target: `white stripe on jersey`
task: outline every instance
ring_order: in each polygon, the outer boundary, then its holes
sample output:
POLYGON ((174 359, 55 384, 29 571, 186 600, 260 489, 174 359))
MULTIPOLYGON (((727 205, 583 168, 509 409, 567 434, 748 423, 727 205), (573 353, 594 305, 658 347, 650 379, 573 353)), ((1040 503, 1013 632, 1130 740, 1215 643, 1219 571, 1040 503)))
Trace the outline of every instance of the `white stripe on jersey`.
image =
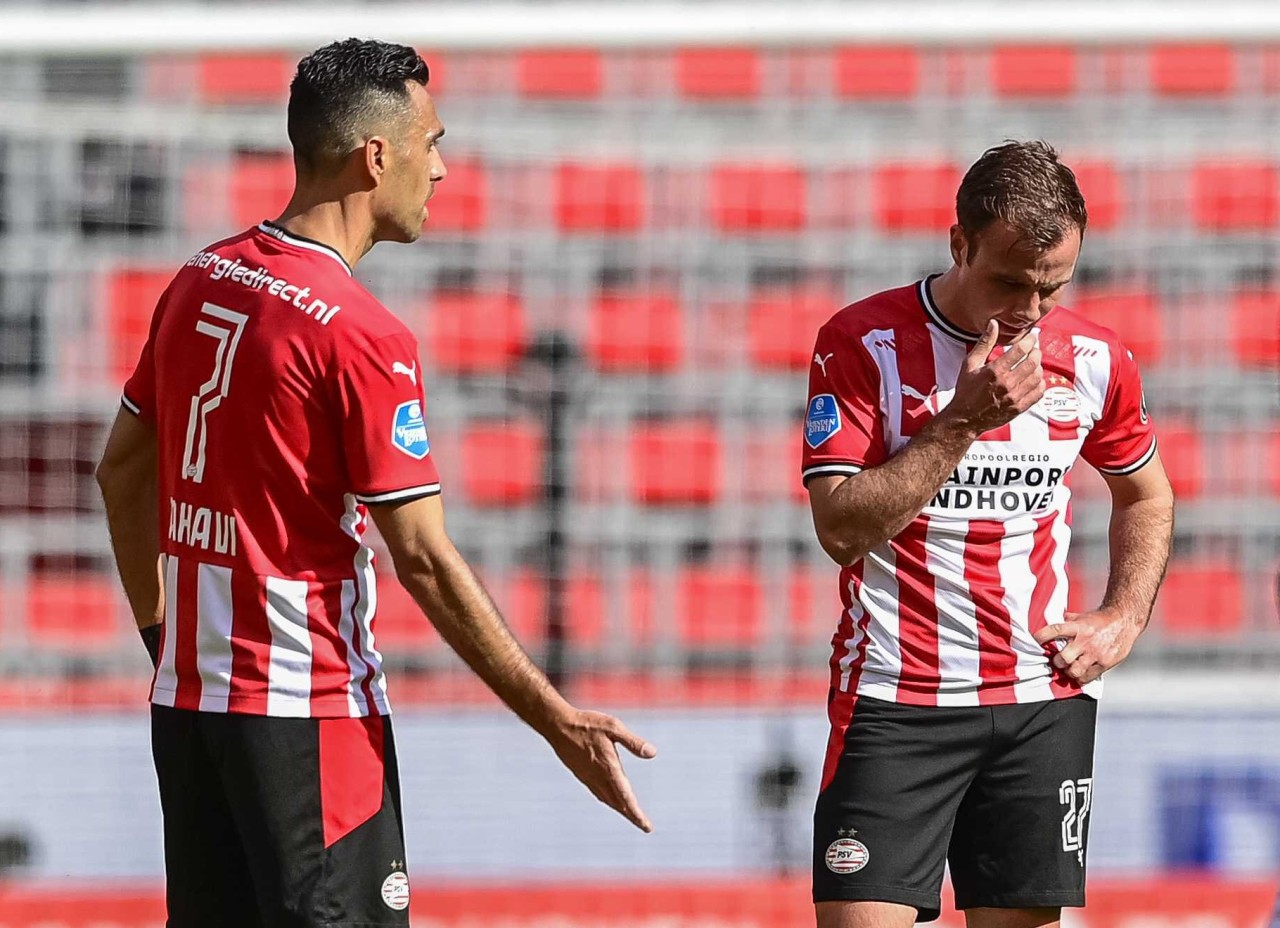
POLYGON ((864 557, 861 602, 872 613, 872 621, 868 623, 867 657, 860 676, 857 690, 859 694, 895 702, 902 669, 899 620, 899 587, 896 574, 896 555, 887 541, 874 549, 864 557))
POLYGON ((940 679, 937 700, 938 706, 976 706, 980 704, 978 691, 972 681, 981 679, 981 656, 976 611, 969 585, 964 575, 966 538, 969 520, 930 520, 926 530, 925 549, 926 563, 935 583, 935 599, 938 617, 938 652, 940 679))
POLYGON ((266 615, 271 635, 268 677, 267 715, 283 717, 310 717, 311 675, 313 657, 308 615, 308 583, 304 581, 265 577, 266 615))
POLYGON ((894 340, 895 332, 891 329, 877 329, 869 332, 862 338, 862 343, 877 365, 881 376, 881 410, 885 417, 884 432, 885 445, 891 455, 897 452, 906 441, 901 435, 902 414, 901 383, 894 340))
POLYGON ((233 613, 231 586, 231 569, 207 563, 198 563, 197 568, 196 606, 197 610, 197 648, 201 681, 200 711, 226 712, 230 694, 233 658, 231 644, 233 613))
POLYGON ((178 557, 164 554, 164 595, 165 609, 162 651, 153 683, 152 700, 155 704, 171 707, 175 704, 177 689, 176 662, 178 575, 178 557))
POLYGON ((1014 693, 1018 702, 1048 701, 1053 698, 1050 682, 1050 671, 1046 663, 1043 649, 1034 639, 1029 629, 1027 620, 1037 580, 1030 563, 1035 537, 1036 519, 1028 514, 1006 521, 998 568, 1004 592, 1003 602, 1012 622, 1012 646, 1016 661, 1014 693))
POLYGON ((368 702, 357 682, 362 679, 368 669, 353 646, 355 625, 354 609, 356 601, 355 581, 343 580, 341 585, 340 606, 339 636, 346 645, 347 662, 350 674, 347 691, 350 716, 354 717, 367 715, 369 710, 368 702))
POLYGON ((858 657, 860 647, 865 637, 865 631, 859 626, 865 615, 865 611, 858 597, 854 579, 850 576, 848 589, 851 606, 846 614, 851 620, 851 635, 842 642, 845 652, 839 663, 840 670, 839 691, 849 692, 854 664, 858 657))
POLYGON ((1081 400, 1081 420, 1087 412, 1091 422, 1096 422, 1101 417, 1111 380, 1111 360, 1109 345, 1104 341, 1080 335, 1072 335, 1071 341, 1075 355, 1075 366, 1076 370, 1074 387, 1081 400))

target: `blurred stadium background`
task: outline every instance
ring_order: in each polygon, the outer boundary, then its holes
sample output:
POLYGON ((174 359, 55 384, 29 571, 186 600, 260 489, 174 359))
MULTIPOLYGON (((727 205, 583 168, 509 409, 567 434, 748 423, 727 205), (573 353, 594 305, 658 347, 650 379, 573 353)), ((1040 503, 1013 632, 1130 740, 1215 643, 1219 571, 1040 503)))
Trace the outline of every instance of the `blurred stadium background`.
MULTIPOLYGON (((797 469, 804 384, 815 328, 845 302, 944 268, 953 194, 963 167, 1005 137, 1046 137, 1076 169, 1090 205, 1091 225, 1070 303, 1120 332, 1144 368, 1147 395, 1181 505, 1174 558, 1152 627, 1104 700, 1090 856, 1093 899, 1074 926, 1259 926, 1267 919, 1280 860, 1280 22, 1269 4, 863 3, 462 6, 219 4, 164 9, 96 2, 0 10, 0 927, 129 928, 162 924, 160 825, 146 738, 146 662, 117 588, 92 470, 160 289, 198 247, 279 212, 291 186, 283 106, 296 58, 323 42, 353 34, 414 43, 430 63, 449 169, 418 245, 375 249, 358 276, 420 335, 428 389, 428 417, 454 535, 526 644, 578 701, 614 709, 661 748, 658 761, 628 765, 658 832, 641 837, 566 779, 547 752, 471 681, 387 574, 377 627, 397 709, 417 924, 434 928, 767 928, 807 924, 808 821, 824 742, 827 643, 837 619, 836 576, 814 541, 797 469)), ((1096 603, 1105 580, 1107 501, 1099 479, 1077 472, 1072 603, 1096 603)))

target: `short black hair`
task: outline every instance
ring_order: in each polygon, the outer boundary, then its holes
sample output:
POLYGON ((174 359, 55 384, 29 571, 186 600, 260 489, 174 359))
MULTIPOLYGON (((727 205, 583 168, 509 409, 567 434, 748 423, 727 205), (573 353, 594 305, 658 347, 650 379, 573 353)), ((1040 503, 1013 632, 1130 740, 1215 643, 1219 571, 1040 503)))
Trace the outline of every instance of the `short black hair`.
POLYGON ((1010 141, 987 150, 970 168, 962 180, 956 196, 957 221, 971 239, 999 219, 1017 231, 1021 241, 1040 252, 1060 244, 1073 226, 1084 233, 1088 220, 1086 204, 1074 174, 1059 158, 1057 151, 1044 140, 1010 141))
POLYGON ((297 158, 309 166, 340 158, 360 143, 369 131, 405 107, 408 101, 407 80, 426 86, 430 77, 428 66, 414 49, 407 46, 372 40, 349 38, 318 49, 301 60, 291 84, 286 128, 297 158))

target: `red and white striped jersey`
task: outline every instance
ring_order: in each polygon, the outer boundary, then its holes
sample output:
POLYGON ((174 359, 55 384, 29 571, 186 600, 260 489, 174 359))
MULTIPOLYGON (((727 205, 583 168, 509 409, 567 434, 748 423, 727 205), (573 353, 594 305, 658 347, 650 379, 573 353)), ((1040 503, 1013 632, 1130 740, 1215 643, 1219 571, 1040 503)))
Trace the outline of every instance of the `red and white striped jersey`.
POLYGON ((361 540, 369 518, 364 504, 412 499, 440 492, 437 473, 429 452, 417 341, 408 329, 362 287, 337 251, 266 223, 198 252, 181 268, 158 303, 137 368, 124 387, 123 406, 157 427, 161 547, 164 557, 165 615, 160 663, 151 689, 153 703, 192 710, 298 717, 363 716, 390 712, 373 626, 377 603, 372 550, 361 540))
MULTIPOLYGON (((1043 400, 1007 425, 983 434, 934 498, 902 532, 841 572, 843 612, 833 641, 832 682, 837 691, 916 705, 967 706, 1041 701, 1075 695, 1081 689, 1051 668, 1050 652, 1036 643, 1032 633, 1063 618, 1067 597, 1065 565, 1070 536, 1069 477, 1079 457, 1106 474, 1127 474, 1145 465, 1155 453, 1155 437, 1146 412, 1136 363, 1114 334, 1061 306, 1041 319, 1039 339, 1047 385, 1043 400)), ((838 312, 818 333, 811 372, 803 455, 803 479, 828 474, 852 474, 885 462, 951 399, 962 364, 978 335, 958 329, 935 307, 927 281, 873 295, 838 312)), ((1085 689, 1096 694, 1101 680, 1085 689)))

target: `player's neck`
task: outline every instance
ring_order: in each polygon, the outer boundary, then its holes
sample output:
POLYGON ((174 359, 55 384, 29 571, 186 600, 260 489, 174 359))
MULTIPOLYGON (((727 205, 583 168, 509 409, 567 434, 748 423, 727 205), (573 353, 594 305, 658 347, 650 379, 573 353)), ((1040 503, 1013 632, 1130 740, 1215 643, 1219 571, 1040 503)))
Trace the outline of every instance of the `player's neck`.
POLYGON ((326 200, 307 204, 297 194, 274 223, 292 234, 326 245, 338 252, 352 269, 373 245, 373 224, 371 219, 341 200, 326 200))
POLYGON ((966 332, 978 332, 984 328, 984 324, 975 324, 963 302, 962 296, 959 291, 956 271, 954 267, 929 282, 929 293, 936 308, 951 324, 966 332))

